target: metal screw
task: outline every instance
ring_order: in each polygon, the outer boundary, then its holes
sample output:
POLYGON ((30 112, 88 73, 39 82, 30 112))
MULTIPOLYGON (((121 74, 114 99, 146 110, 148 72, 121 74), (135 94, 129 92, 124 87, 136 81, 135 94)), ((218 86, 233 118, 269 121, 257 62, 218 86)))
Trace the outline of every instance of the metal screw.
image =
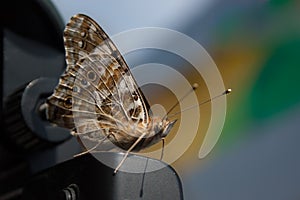
POLYGON ((66 188, 61 191, 64 193, 65 200, 79 200, 79 188, 76 184, 72 184, 70 185, 66 188))

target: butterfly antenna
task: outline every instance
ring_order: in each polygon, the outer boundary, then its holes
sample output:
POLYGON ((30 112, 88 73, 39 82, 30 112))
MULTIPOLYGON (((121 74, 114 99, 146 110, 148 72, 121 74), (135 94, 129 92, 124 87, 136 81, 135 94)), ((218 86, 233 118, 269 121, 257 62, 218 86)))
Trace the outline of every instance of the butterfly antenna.
POLYGON ((168 117, 172 117, 186 111, 202 105, 210 102, 220 97, 231 93, 232 90, 230 89, 225 90, 222 94, 221 94, 214 97, 206 100, 200 103, 189 107, 184 109, 184 110, 174 113, 168 117))
POLYGON ((164 119, 169 115, 167 114, 171 114, 169 113, 174 110, 179 104, 179 103, 183 101, 183 99, 184 99, 191 93, 197 89, 199 85, 196 83, 194 83, 191 89, 183 96, 173 105, 165 115, 163 118, 164 119))

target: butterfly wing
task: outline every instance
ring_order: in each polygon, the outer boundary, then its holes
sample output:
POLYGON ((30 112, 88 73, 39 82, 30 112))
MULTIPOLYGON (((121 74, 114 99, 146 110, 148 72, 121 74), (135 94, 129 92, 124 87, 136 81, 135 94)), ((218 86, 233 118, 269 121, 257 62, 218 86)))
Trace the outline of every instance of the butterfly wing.
POLYGON ((64 32, 64 44, 66 52, 66 56, 67 68, 71 68, 75 66, 79 59, 86 56, 92 52, 96 50, 103 53, 109 53, 113 51, 117 50, 113 44, 108 44, 111 42, 109 38, 106 34, 96 22, 87 16, 81 14, 77 14, 71 18, 69 22, 66 26, 64 32), (100 44, 107 45, 100 48, 100 44))
POLYGON ((111 56, 108 54, 98 54, 91 54, 78 62, 76 66, 81 67, 77 70, 77 74, 73 89, 73 116, 76 127, 76 134, 83 134, 92 133, 89 138, 92 138, 102 136, 109 137, 112 142, 125 149, 129 148, 139 135, 143 133, 138 131, 141 126, 143 131, 150 124, 145 124, 144 120, 143 99, 138 96, 135 89, 136 85, 132 76, 124 71, 120 64, 111 56))
POLYGON ((79 14, 72 17, 64 32, 64 37, 66 54, 67 68, 61 77, 58 85, 55 89, 53 94, 47 100, 48 106, 47 115, 49 120, 58 125, 64 127, 71 129, 75 129, 77 134, 89 134, 111 136, 116 143, 124 142, 124 144, 131 144, 127 141, 133 139, 125 136, 132 127, 148 127, 151 120, 149 113, 149 104, 138 87, 126 63, 117 48, 96 22, 83 14, 79 14), (100 130, 101 134, 94 134, 100 130))

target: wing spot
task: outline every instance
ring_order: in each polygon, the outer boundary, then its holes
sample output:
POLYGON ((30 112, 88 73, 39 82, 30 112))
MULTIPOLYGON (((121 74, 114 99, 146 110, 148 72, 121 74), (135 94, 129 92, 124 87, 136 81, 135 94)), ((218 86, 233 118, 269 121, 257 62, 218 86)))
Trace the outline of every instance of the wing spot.
POLYGON ((82 79, 81 82, 82 85, 85 86, 87 85, 87 81, 84 79, 82 79))
POLYGON ((142 111, 141 106, 136 107, 135 109, 131 108, 129 111, 129 114, 133 120, 137 121, 139 119, 137 119, 141 111, 142 111))
POLYGON ((136 92, 133 92, 132 96, 133 96, 134 101, 138 101, 139 98, 136 92))
POLYGON ((141 106, 138 106, 135 111, 134 116, 134 117, 138 117, 142 110, 141 106))
POLYGON ((65 100, 64 102, 64 106, 69 109, 72 107, 72 97, 68 96, 65 100))
POLYGON ((87 35, 85 31, 82 31, 80 34, 82 38, 83 36, 83 38, 87 36, 85 35, 87 35))
POLYGON ((111 55, 115 58, 118 58, 119 56, 119 55, 118 51, 114 50, 116 51, 112 51, 111 55))
POLYGON ((136 118, 132 118, 133 121, 136 122, 139 120, 136 118))
POLYGON ((78 41, 78 44, 79 48, 84 48, 85 44, 85 42, 81 40, 82 41, 78 41))
POLYGON ((87 74, 88 79, 90 79, 92 81, 96 80, 96 76, 94 72, 93 71, 89 71, 87 74))
POLYGON ((131 117, 134 111, 134 109, 132 107, 129 111, 129 114, 131 117))
POLYGON ((79 88, 76 86, 73 87, 73 92, 75 92, 75 93, 79 92, 79 88))

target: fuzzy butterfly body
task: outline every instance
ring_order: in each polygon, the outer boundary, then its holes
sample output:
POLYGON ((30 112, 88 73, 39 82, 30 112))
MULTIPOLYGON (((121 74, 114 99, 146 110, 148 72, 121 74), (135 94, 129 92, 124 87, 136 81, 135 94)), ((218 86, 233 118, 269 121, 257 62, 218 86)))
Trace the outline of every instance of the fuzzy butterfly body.
POLYGON ((165 118, 153 117, 149 111, 150 107, 142 92, 137 85, 125 61, 116 47, 107 35, 95 21, 86 15, 79 14, 72 17, 70 21, 66 26, 64 33, 64 43, 65 47, 67 68, 61 76, 58 84, 53 93, 47 100, 47 119, 51 122, 59 126, 67 128, 72 130, 72 134, 102 144, 103 140, 108 140, 118 147, 130 151, 137 151, 147 147, 159 141, 166 136, 176 121, 171 122, 165 118))

